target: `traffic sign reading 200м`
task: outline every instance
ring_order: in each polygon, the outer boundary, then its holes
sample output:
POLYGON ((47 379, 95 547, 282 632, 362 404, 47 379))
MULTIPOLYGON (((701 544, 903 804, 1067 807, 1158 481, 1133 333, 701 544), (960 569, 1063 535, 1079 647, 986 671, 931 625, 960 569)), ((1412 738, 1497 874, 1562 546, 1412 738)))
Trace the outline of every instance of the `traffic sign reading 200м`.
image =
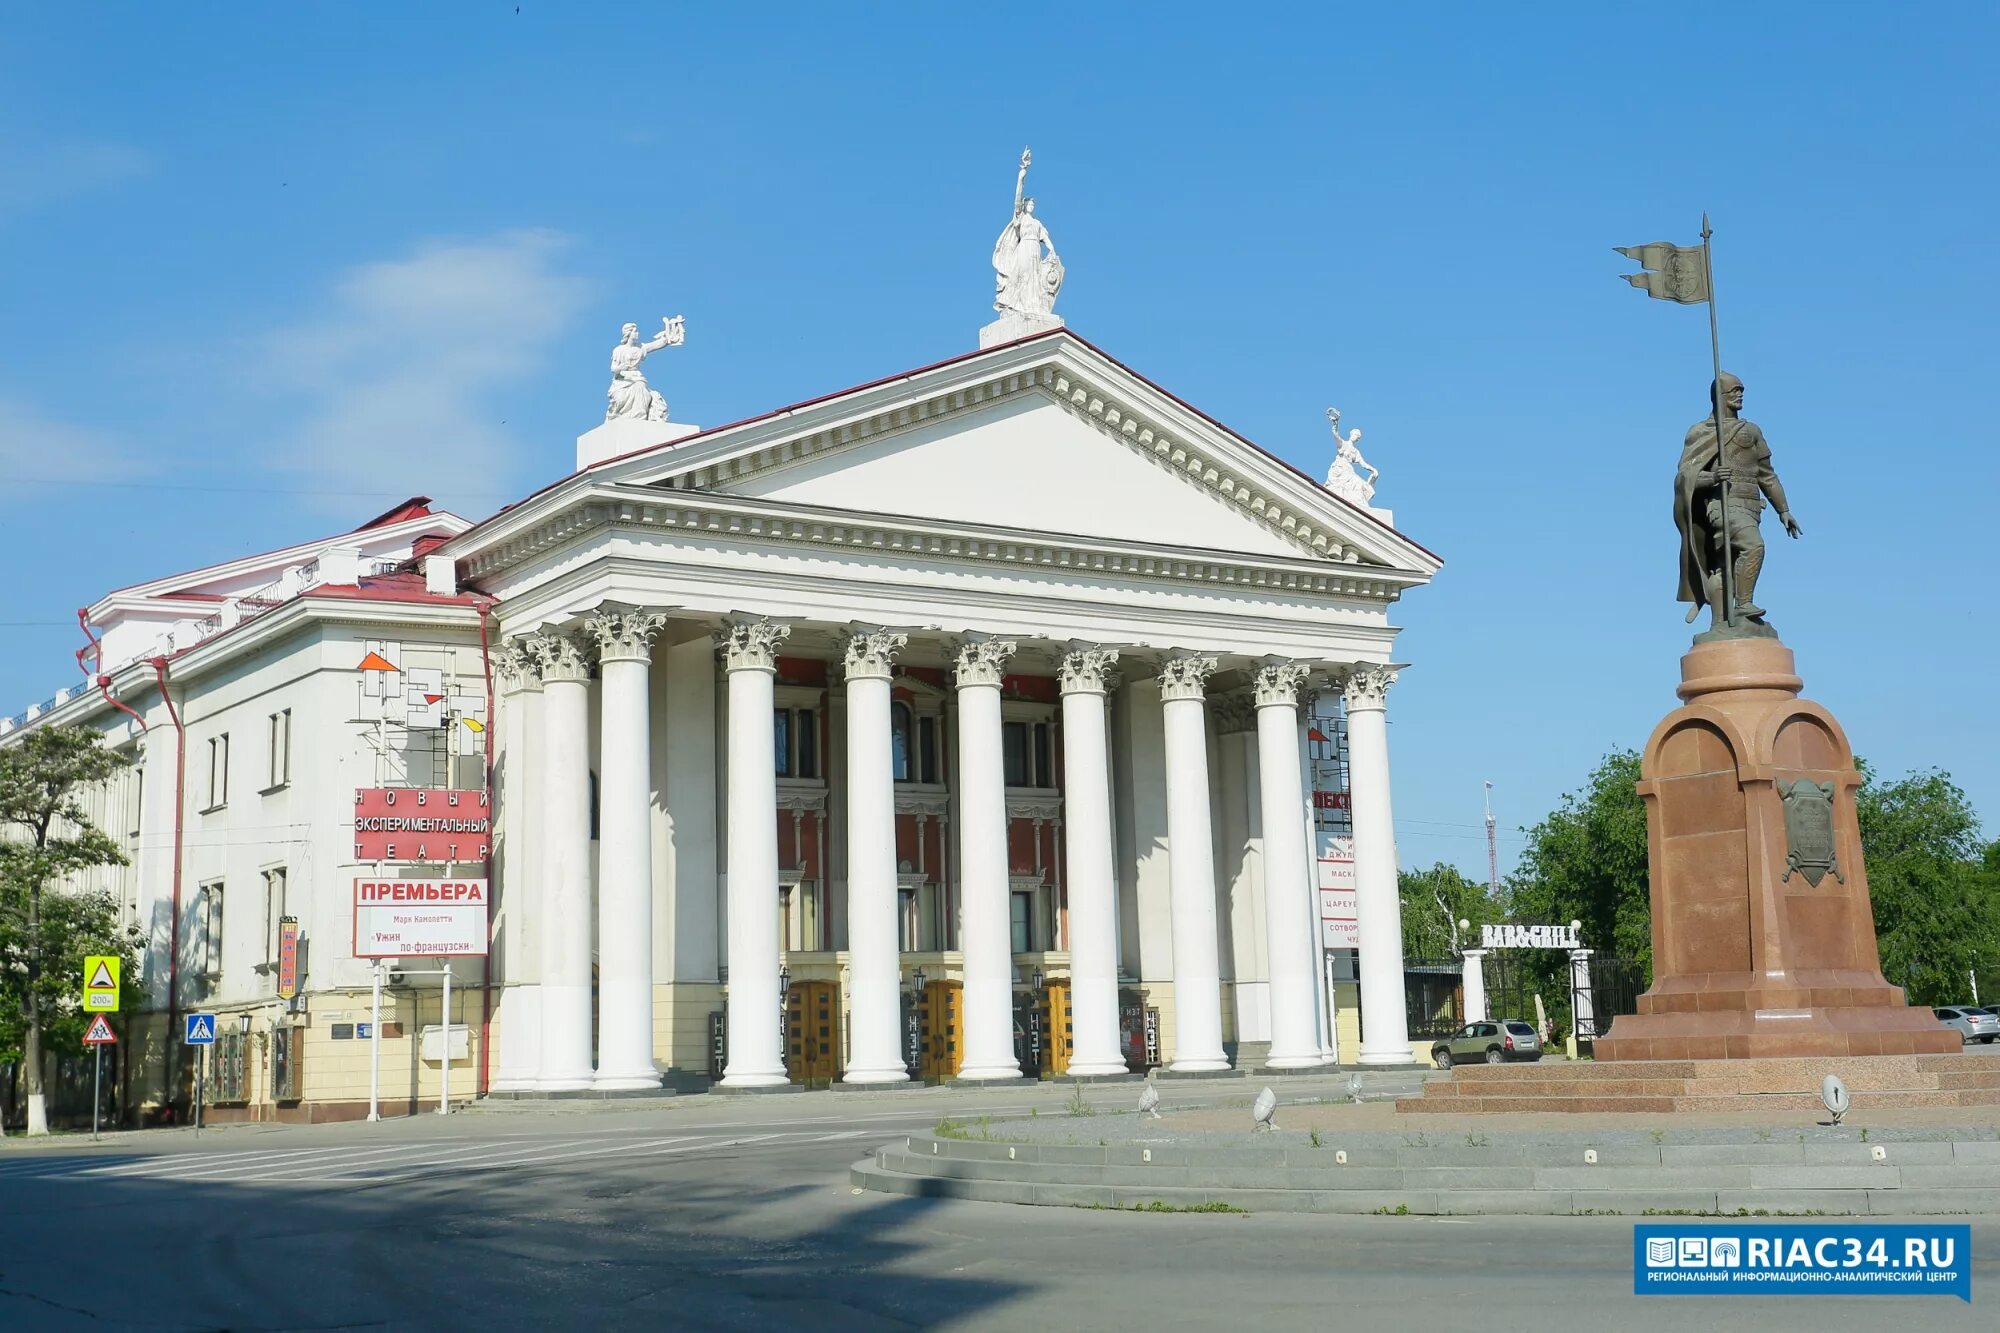
POLYGON ((354 860, 366 862, 389 861, 471 863, 487 859, 491 828, 488 793, 479 790, 412 788, 360 788, 356 791, 354 860))

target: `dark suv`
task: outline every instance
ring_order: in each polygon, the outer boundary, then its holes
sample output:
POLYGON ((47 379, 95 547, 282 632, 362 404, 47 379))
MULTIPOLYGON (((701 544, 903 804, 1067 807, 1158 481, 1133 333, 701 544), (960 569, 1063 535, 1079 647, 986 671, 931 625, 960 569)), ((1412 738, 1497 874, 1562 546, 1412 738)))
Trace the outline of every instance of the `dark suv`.
POLYGON ((1434 1044, 1431 1053, 1437 1069, 1450 1069, 1454 1063, 1483 1061, 1492 1065, 1510 1061, 1538 1061, 1542 1054, 1541 1044, 1533 1026, 1522 1020, 1473 1022, 1454 1035, 1434 1044))

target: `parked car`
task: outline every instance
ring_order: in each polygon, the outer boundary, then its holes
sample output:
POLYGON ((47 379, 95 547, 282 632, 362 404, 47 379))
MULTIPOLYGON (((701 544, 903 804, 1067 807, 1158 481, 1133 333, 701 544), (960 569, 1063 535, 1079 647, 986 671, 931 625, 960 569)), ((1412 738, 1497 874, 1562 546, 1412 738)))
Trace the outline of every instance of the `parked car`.
POLYGON ((1523 1020, 1485 1021, 1469 1024, 1457 1033, 1434 1044, 1431 1053, 1434 1064, 1440 1069, 1450 1069, 1454 1063, 1483 1062, 1493 1064, 1515 1061, 1538 1061, 1542 1054, 1542 1045, 1532 1025, 1523 1020))
POLYGON ((2000 1017, 1984 1009, 1960 1006, 1934 1008, 1934 1014, 1939 1021, 1959 1032, 1963 1043, 1977 1041, 1990 1044, 2000 1037, 2000 1017))

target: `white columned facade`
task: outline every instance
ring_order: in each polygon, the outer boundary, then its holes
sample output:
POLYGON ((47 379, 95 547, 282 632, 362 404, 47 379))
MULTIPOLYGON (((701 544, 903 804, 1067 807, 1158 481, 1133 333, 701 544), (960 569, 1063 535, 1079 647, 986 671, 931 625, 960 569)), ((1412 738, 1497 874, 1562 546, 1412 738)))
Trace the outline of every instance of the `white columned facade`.
POLYGON ((1214 855, 1208 769, 1205 685, 1219 664, 1211 656, 1182 656, 1165 661, 1159 684, 1163 700, 1175 1032, 1173 1073, 1204 1073, 1229 1069, 1222 1045, 1221 1011, 1214 855))
POLYGON ((1317 1015, 1316 940, 1306 927, 1312 907, 1307 885, 1311 860, 1300 815, 1302 801, 1298 739, 1298 692, 1309 671, 1304 665, 1281 663, 1262 666, 1255 676, 1260 791, 1262 813, 1265 908, 1271 996, 1271 1045, 1265 1066, 1276 1069, 1316 1067, 1323 1063, 1317 1015))
POLYGON ((1354 667, 1344 682, 1343 693, 1347 712, 1351 799, 1360 940, 1359 957, 1362 1018, 1361 1064, 1407 1064, 1412 1058, 1408 1034, 1397 869, 1386 730, 1386 694, 1398 672, 1389 666, 1354 667))
POLYGON ((585 629, 598 642, 600 666, 598 992, 598 1058, 594 1087, 607 1091, 657 1089, 661 1082, 653 1057, 652 804, 650 693, 650 642, 666 619, 659 612, 606 609, 586 618, 585 629))
POLYGON ((1483 971, 1484 949, 1465 949, 1462 955, 1462 976, 1464 1016, 1467 1023, 1485 1021, 1488 1017, 1483 971))
POLYGON ((727 931, 727 1059, 722 1085, 732 1087, 781 1085, 789 1082, 782 1048, 779 985, 779 914, 774 706, 776 647, 790 633, 788 626, 761 622, 730 625, 721 642, 728 682, 727 931))
POLYGON ((543 911, 540 923, 542 975, 542 1065, 536 1086, 543 1091, 573 1091, 592 1084, 592 919, 590 810, 588 661, 577 643, 563 634, 540 633, 529 642, 541 662, 543 685, 543 911))
POLYGON ((853 634, 846 642, 844 656, 846 730, 846 907, 849 962, 849 1053, 843 1083, 881 1083, 907 1082, 901 1027, 901 976, 891 717, 891 685, 894 655, 908 643, 906 634, 870 630, 853 634))
POLYGON ((1072 1049, 1068 1073, 1079 1077, 1126 1074, 1128 1070, 1119 1039, 1117 964, 1117 915, 1106 696, 1119 653, 1108 649, 1082 648, 1067 653, 1061 664, 1066 866, 1069 912, 1072 1049))
POLYGON ((536 1088, 542 1051, 540 972, 542 867, 538 860, 542 803, 535 793, 543 757, 541 731, 542 685, 536 660, 520 639, 502 644, 494 658, 503 676, 500 814, 506 837, 501 868, 505 940, 500 1011, 499 1065, 492 1084, 493 1091, 527 1091, 536 1088))
POLYGON ((1009 865, 1000 689, 1005 664, 1017 647, 1011 640, 980 640, 960 644, 956 656, 958 716, 959 880, 961 888, 962 1016, 963 1058, 958 1077, 971 1080, 1020 1078, 1021 1072, 1014 1049, 1009 865))

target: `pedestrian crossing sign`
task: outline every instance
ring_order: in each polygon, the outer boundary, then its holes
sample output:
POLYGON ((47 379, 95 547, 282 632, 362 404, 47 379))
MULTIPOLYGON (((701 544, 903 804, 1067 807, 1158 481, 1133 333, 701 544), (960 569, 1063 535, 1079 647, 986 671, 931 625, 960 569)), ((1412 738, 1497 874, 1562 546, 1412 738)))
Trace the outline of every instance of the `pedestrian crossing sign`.
POLYGON ((87 956, 84 961, 83 978, 83 1010, 94 1013, 115 1012, 120 1008, 120 984, 122 961, 118 956, 87 956))
POLYGON ((84 1044, 92 1047, 116 1043, 117 1039, 103 1013, 94 1014, 82 1040, 84 1044))
POLYGON ((216 1026, 215 1015, 210 1013, 190 1013, 185 1015, 184 1044, 195 1045, 204 1045, 213 1044, 216 1039, 216 1026))

